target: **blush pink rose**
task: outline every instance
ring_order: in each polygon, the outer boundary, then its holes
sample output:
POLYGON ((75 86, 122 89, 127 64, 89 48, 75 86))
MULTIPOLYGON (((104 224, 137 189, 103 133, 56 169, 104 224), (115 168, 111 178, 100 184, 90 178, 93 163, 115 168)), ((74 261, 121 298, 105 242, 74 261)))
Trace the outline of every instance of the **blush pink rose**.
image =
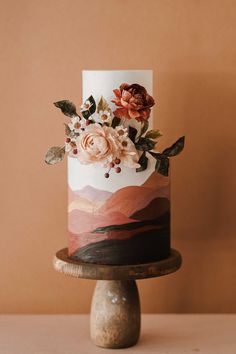
POLYGON ((126 83, 122 83, 118 89, 113 90, 116 97, 112 100, 119 108, 114 111, 114 115, 121 119, 124 118, 132 119, 133 118, 140 122, 147 121, 150 116, 151 108, 155 103, 153 97, 149 95, 144 87, 138 84, 134 84, 130 85, 126 83))
POLYGON ((89 164, 99 162, 106 165, 114 159, 119 155, 119 148, 120 144, 117 138, 117 133, 113 128, 96 124, 90 124, 80 135, 77 139, 78 154, 78 158, 81 163, 85 164, 89 164))
POLYGON ((115 129, 111 127, 105 126, 96 123, 88 126, 78 137, 76 142, 78 153, 76 156, 81 163, 84 164, 100 163, 104 166, 106 166, 111 162, 115 161, 116 158, 119 158, 124 166, 131 168, 137 168, 141 166, 138 164, 139 156, 135 146, 128 136, 127 129, 120 126, 115 129))

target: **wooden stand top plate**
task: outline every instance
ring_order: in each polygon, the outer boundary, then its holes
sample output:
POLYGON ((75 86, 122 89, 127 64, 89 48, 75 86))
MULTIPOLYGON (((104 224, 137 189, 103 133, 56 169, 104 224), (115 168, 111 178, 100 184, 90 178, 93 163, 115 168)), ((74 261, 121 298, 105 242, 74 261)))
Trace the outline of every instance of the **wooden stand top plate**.
POLYGON ((176 250, 172 249, 169 257, 160 261, 142 264, 130 265, 106 265, 87 263, 71 260, 68 256, 68 249, 64 248, 57 252, 54 258, 53 263, 55 270, 70 276, 81 278, 101 280, 129 280, 142 279, 154 277, 158 277, 172 273, 176 271, 180 268, 182 260, 180 253, 176 250))

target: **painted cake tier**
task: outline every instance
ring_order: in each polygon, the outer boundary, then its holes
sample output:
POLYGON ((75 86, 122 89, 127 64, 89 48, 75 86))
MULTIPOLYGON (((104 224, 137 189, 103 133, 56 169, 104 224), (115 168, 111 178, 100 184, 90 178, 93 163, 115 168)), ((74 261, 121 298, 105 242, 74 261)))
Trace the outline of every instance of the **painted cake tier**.
MULTIPOLYGON (((115 175, 113 180, 109 183, 102 188, 96 188, 92 182, 93 178, 104 178, 102 172, 99 168, 84 166, 77 166, 78 175, 88 168, 87 172, 90 176, 81 189, 76 189, 74 181, 70 180, 70 184, 74 189, 69 188, 69 254, 71 258, 88 262, 104 264, 129 264, 149 262, 162 259, 169 256, 170 248, 170 188, 169 177, 165 177, 153 171, 142 184, 136 185, 132 184, 132 178, 129 179, 131 183, 125 182, 128 171, 123 171, 119 176, 115 175), (115 178, 120 178, 119 185, 123 182, 124 186, 114 191, 110 185, 115 184, 115 178)), ((77 160, 69 158, 69 170, 73 169, 72 165, 80 164, 77 160)))

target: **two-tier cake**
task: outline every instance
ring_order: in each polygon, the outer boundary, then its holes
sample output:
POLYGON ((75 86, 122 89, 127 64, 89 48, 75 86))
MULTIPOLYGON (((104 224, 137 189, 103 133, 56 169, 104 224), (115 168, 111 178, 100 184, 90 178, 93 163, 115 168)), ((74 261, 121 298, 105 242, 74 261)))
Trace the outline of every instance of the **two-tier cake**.
POLYGON ((170 250, 170 180, 168 175, 169 163, 169 157, 177 155, 183 148, 184 142, 184 136, 176 141, 173 145, 161 152, 157 148, 157 142, 161 135, 160 131, 153 129, 152 109, 154 104, 151 70, 118 71, 83 71, 83 104, 78 113, 75 105, 66 99, 55 103, 70 120, 65 124, 66 135, 65 144, 60 147, 51 147, 46 156, 46 163, 53 164, 61 160, 68 151, 68 184, 69 194, 68 209, 69 243, 68 251, 69 257, 75 260, 100 264, 127 264, 142 263, 160 260, 168 257, 170 250))

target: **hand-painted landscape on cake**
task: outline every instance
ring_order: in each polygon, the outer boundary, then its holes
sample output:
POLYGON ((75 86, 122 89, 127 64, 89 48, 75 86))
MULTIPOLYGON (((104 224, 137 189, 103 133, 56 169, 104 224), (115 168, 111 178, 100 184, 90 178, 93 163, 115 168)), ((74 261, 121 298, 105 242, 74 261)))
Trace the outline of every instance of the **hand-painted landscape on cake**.
POLYGON ((170 191, 169 178, 154 172, 142 186, 128 186, 120 189, 114 193, 103 190, 98 190, 91 186, 87 186, 80 190, 72 191, 69 187, 69 205, 68 209, 69 217, 69 255, 74 259, 90 262, 109 264, 125 264, 128 262, 142 263, 146 261, 157 260, 167 256, 170 248, 170 191))

